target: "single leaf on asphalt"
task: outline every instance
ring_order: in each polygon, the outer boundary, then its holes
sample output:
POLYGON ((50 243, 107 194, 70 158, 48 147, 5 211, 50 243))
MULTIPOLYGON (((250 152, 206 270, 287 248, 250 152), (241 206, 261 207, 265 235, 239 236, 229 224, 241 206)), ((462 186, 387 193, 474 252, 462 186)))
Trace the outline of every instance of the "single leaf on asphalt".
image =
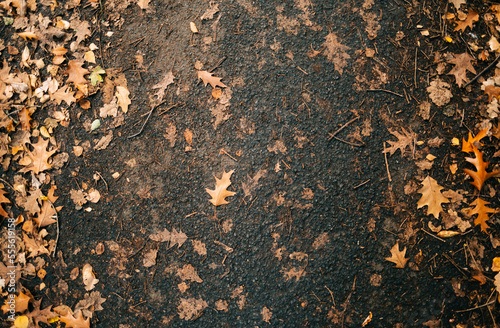
POLYGON ((480 191, 486 180, 499 174, 500 174, 500 171, 496 171, 488 172, 486 170, 490 162, 483 162, 483 153, 477 149, 473 144, 472 149, 476 157, 474 158, 466 157, 465 159, 476 167, 477 171, 475 171, 468 169, 464 169, 462 170, 473 178, 473 182, 470 183, 473 185, 480 191))
POLYGON ((401 252, 399 249, 399 245, 397 242, 392 248, 390 251, 392 255, 391 257, 384 258, 388 261, 392 262, 396 264, 396 268, 404 268, 406 264, 409 259, 405 258, 406 250, 406 246, 401 252))
POLYGON ((417 210, 425 206, 428 206, 427 215, 433 214, 436 219, 439 218, 439 213, 443 210, 441 204, 444 203, 449 203, 449 200, 441 194, 440 190, 444 189, 442 186, 438 185, 437 181, 429 176, 427 176, 422 182, 423 187, 417 191, 422 194, 421 198, 417 203, 417 210))
POLYGON ((489 220, 489 216, 488 214, 498 213, 498 210, 493 209, 486 206, 490 203, 479 198, 477 198, 471 205, 475 206, 468 214, 472 216, 473 215, 477 214, 478 215, 474 222, 475 226, 480 225, 483 232, 487 233, 487 229, 489 229, 489 225, 488 227, 487 222, 489 220))
POLYGON ((94 273, 93 274, 93 269, 91 265, 87 263, 83 266, 82 271, 82 277, 85 288, 88 291, 92 290, 99 281, 100 280, 96 279, 94 273))
POLYGON ((218 87, 216 86, 222 87, 226 87, 226 85, 225 84, 221 82, 222 78, 219 78, 212 75, 213 74, 207 71, 198 71, 198 78, 203 80, 205 87, 208 83, 209 84, 214 88, 218 87))
POLYGON ((208 200, 215 206, 223 205, 229 202, 224 198, 235 195, 237 193, 230 191, 226 190, 231 184, 230 178, 234 171, 232 170, 226 173, 224 170, 221 179, 216 178, 216 184, 215 189, 211 190, 206 187, 206 192, 209 193, 212 199, 208 200))
POLYGON ((186 299, 184 298, 180 298, 180 303, 177 308, 179 317, 180 319, 189 320, 200 316, 205 308, 208 307, 207 302, 200 298, 201 299, 190 298, 186 299))

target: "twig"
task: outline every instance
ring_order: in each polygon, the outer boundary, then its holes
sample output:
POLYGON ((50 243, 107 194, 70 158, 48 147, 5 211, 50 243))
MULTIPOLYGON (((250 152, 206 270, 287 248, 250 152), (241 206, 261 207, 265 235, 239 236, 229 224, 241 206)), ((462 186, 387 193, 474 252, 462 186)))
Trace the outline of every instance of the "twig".
POLYGON ((108 185, 106 181, 103 177, 100 172, 96 171, 96 172, 101 178, 105 184, 107 192, 108 191, 109 191, 108 185))
POLYGON ((129 43, 129 47, 131 45, 137 46, 136 45, 145 39, 145 37, 141 37, 143 38, 140 38, 136 40, 129 43))
POLYGON ((385 142, 384 140, 383 145, 384 151, 384 155, 386 167, 388 178, 390 183, 391 181, 392 183, 392 180, 390 172, 388 162, 386 149, 385 142))
POLYGON ((353 143, 342 139, 335 136, 333 136, 333 138, 344 143, 348 144, 353 146, 360 147, 364 146, 363 142, 362 144, 353 143))
POLYGON ((224 57, 220 59, 214 67, 207 72, 211 73, 221 65, 227 58, 225 55, 224 57))
POLYGON ((324 287, 328 290, 331 296, 333 303, 334 307, 336 307, 336 306, 333 294, 331 290, 325 285, 324 287))
POLYGON ((219 153, 221 154, 225 154, 226 155, 236 162, 237 162, 237 159, 232 156, 223 148, 221 148, 219 153))
POLYGON ((464 88, 468 86, 474 82, 484 73, 488 70, 500 59, 500 55, 498 55, 489 65, 478 74, 469 82, 464 86, 464 88))
POLYGON ((368 183, 368 181, 369 183, 371 179, 369 179, 365 181, 354 187, 352 188, 355 189, 356 189, 368 183))
POLYGON ((309 75, 309 73, 308 73, 300 67, 298 66, 296 66, 296 68, 306 75, 309 75))
POLYGON ((495 304, 496 302, 497 301, 493 301, 482 305, 477 306, 473 308, 469 308, 469 309, 454 311, 457 313, 461 313, 471 311, 478 309, 495 304))
POLYGON ((159 106, 167 101, 166 99, 158 104, 153 106, 148 115, 146 119, 138 132, 134 134, 129 136, 128 139, 130 139, 137 136, 141 134, 150 117, 154 110, 155 109, 159 106))
POLYGON ((414 73, 414 78, 415 88, 417 88, 417 61, 418 53, 418 49, 416 46, 415 51, 415 56, 414 73))
POLYGON ((402 98, 404 96, 402 95, 389 90, 383 89, 369 89, 365 91, 372 92, 385 92, 398 96, 402 98))
POLYGON ((164 114, 169 111, 169 110, 179 106, 184 105, 184 103, 183 102, 179 102, 177 103, 176 103, 172 105, 170 105, 170 106, 163 110, 159 113, 160 116, 164 114))
POLYGON ((424 229, 421 230, 423 231, 429 235, 443 242, 447 242, 445 240, 432 234, 424 229))
POLYGON ((333 133, 329 133, 330 136, 329 140, 331 140, 333 138, 347 126, 361 117, 357 116, 356 117, 352 119, 343 125, 336 131, 333 133))

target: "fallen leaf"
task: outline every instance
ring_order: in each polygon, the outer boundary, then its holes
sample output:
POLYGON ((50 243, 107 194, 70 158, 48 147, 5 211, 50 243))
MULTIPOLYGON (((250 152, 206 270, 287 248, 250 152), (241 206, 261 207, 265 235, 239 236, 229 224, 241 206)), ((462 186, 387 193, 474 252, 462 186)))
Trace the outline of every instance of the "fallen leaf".
POLYGON ((129 90, 125 87, 121 86, 116 86, 116 91, 115 95, 117 98, 117 105, 121 108, 124 113, 128 113, 128 107, 131 103, 131 101, 129 98, 129 94, 130 94, 129 90))
POLYGON ((171 233, 165 228, 164 230, 159 232, 155 234, 152 234, 148 237, 152 240, 160 242, 169 242, 169 249, 177 244, 179 249, 188 238, 187 235, 180 230, 178 232, 174 227, 171 233))
POLYGON ((431 99, 436 105, 440 107, 445 105, 449 103, 453 95, 449 89, 450 85, 443 81, 437 78, 431 82, 429 87, 426 89, 431 99))
MULTIPOLYGON (((28 308, 29 303, 31 299, 29 295, 22 293, 24 292, 19 292, 19 294, 14 296, 15 306, 15 312, 20 313, 21 313, 27 310, 28 308)), ((4 314, 10 311, 10 306, 7 302, 7 298, 4 305, 3 304, 1 308, 4 314)))
POLYGON ((198 253, 199 255, 203 256, 207 255, 207 251, 205 243, 202 242, 198 240, 192 240, 192 243, 194 251, 198 253))
MULTIPOLYGON (((3 185, 0 185, 0 204, 7 203, 11 203, 10 200, 4 195, 7 193, 4 189, 3 191, 3 185)), ((9 217, 9 215, 4 209, 1 205, 0 208, 0 216, 7 218, 9 217)))
POLYGON ((99 281, 99 280, 95 278, 95 276, 93 272, 93 269, 91 265, 87 263, 83 266, 82 271, 82 276, 83 282, 85 286, 85 290, 89 291, 92 290, 99 281))
POLYGON ((214 191, 207 188, 205 189, 208 194, 213 198, 209 200, 214 206, 224 205, 229 203, 225 198, 236 194, 236 192, 228 191, 227 189, 231 184, 230 178, 234 171, 234 169, 226 173, 224 170, 221 179, 215 177, 216 181, 216 185, 214 191))
POLYGON ((479 15, 473 10, 469 10, 469 11, 465 20, 461 21, 454 21, 457 25, 454 30, 455 31, 461 30, 463 33, 468 26, 472 31, 473 27, 473 23, 478 21, 479 19, 479 15))
POLYGON ((201 283, 204 281, 198 275, 196 270, 191 264, 187 264, 182 267, 182 269, 178 269, 176 274, 181 280, 185 281, 186 280, 201 283))
POLYGON ((30 115, 28 111, 24 106, 23 108, 19 113, 19 121, 21 122, 21 126, 22 130, 26 131, 30 131, 31 129, 31 122, 30 124, 31 119, 30 115))
POLYGON ((483 232, 487 233, 487 229, 491 228, 487 225, 487 221, 489 220, 489 216, 488 214, 498 213, 500 211, 487 207, 486 205, 490 204, 490 203, 479 198, 477 198, 474 202, 470 203, 475 207, 467 213, 471 216, 476 214, 478 215, 476 219, 474 221, 475 226, 480 225, 483 232))
POLYGON ((212 73, 211 73, 207 71, 197 71, 198 77, 198 78, 202 80, 205 86, 209 84, 214 88, 218 87, 217 86, 225 88, 227 86, 221 82, 222 78, 220 78, 212 76, 212 73))
MULTIPOLYGON (((487 136, 488 130, 488 128, 482 130, 474 137, 471 136, 473 135, 469 132, 467 142, 464 137, 463 139, 462 146, 462 152, 466 152, 468 153, 473 152, 473 146, 475 142, 479 142, 482 139, 487 136)), ((479 145, 482 146, 481 142, 479 145)))
POLYGON ((60 316, 59 320, 67 325, 66 326, 66 327, 71 328, 90 328, 90 318, 84 319, 81 311, 77 311, 75 316, 73 316, 73 313, 69 312, 65 315, 60 316))
POLYGON ((440 191, 444 187, 439 186, 436 180, 429 176, 427 176, 422 182, 423 187, 417 191, 422 194, 421 198, 417 203, 417 210, 425 206, 428 206, 427 215, 432 214, 437 220, 439 217, 439 213, 443 210, 441 204, 444 203, 449 203, 448 199, 442 195, 440 191))
POLYGON ((69 75, 66 81, 66 83, 68 83, 72 82, 76 85, 82 85, 87 83, 87 79, 83 76, 90 73, 87 69, 83 68, 82 69, 83 62, 82 62, 75 60, 69 60, 67 69, 64 73, 69 75))
POLYGON ((152 267, 150 266, 156 265, 156 259, 158 251, 157 249, 153 249, 144 254, 143 262, 143 266, 147 268, 152 267))
POLYGON ((468 157, 464 158, 470 163, 471 163, 476 167, 477 171, 475 171, 468 169, 464 169, 462 170, 473 178, 473 182, 470 183, 475 186, 480 192, 483 186, 485 181, 490 178, 499 175, 500 171, 496 171, 488 172, 486 170, 490 162, 483 162, 483 153, 477 149, 473 144, 472 149, 476 157, 474 158, 468 157))
POLYGON ((170 84, 174 83, 174 78, 175 78, 172 72, 173 71, 169 71, 163 78, 161 81, 153 86, 152 89, 158 89, 156 93, 155 94, 157 97, 160 103, 163 99, 165 92, 165 91, 170 84))
POLYGON ((49 140, 45 140, 40 136, 36 144, 31 144, 34 149, 32 151, 28 149, 26 151, 26 155, 28 156, 29 162, 22 165, 26 165, 26 167, 19 171, 23 172, 32 171, 36 174, 41 172, 52 168, 52 165, 48 163, 49 158, 57 151, 57 148, 47 151, 46 149, 49 143, 49 140))
POLYGON ((268 308, 264 306, 262 309, 261 313, 262 317, 262 320, 269 324, 272 317, 272 313, 268 308))
POLYGON ((85 294, 84 299, 79 301, 75 306, 75 312, 81 311, 88 318, 92 318, 94 312, 103 310, 102 304, 106 301, 106 298, 102 298, 100 291, 93 291, 93 292, 85 294))
POLYGON ((476 71, 472 65, 471 62, 472 57, 466 52, 459 55, 454 55, 453 54, 454 58, 448 62, 455 65, 452 70, 447 75, 454 75, 458 86, 461 87, 467 79, 466 76, 467 71, 477 75, 476 71))
POLYGON ((494 257, 492 261, 492 265, 491 270, 495 272, 496 272, 500 271, 500 257, 494 257))
POLYGON ((385 260, 392 262, 396 264, 396 268, 404 268, 406 264, 409 259, 405 258, 406 250, 406 246, 401 252, 399 249, 399 245, 397 242, 392 248, 390 251, 392 255, 393 256, 385 258, 385 260))
POLYGON ((407 147, 409 147, 411 152, 413 153, 417 137, 417 134, 412 131, 411 129, 408 131, 401 127, 403 133, 402 134, 396 131, 389 130, 389 132, 398 138, 398 141, 386 141, 391 145, 382 152, 392 155, 399 149, 401 152, 401 156, 403 156, 407 147))
POLYGON ((219 10, 219 4, 211 2, 210 1, 210 6, 200 18, 201 21, 206 20, 213 19, 214 14, 216 14, 219 10))
POLYGON ((177 308, 179 317, 181 319, 187 320, 191 320, 192 318, 196 318, 200 316, 205 308, 209 306, 203 299, 187 298, 189 299, 180 298, 180 303, 177 308))
POLYGON ((321 46, 321 48, 324 48, 323 55, 327 57, 327 60, 333 63, 336 71, 341 75, 343 74, 343 70, 347 65, 347 60, 352 57, 346 52, 351 48, 342 44, 341 44, 340 40, 334 32, 330 32, 325 38, 325 42, 321 46))
POLYGON ((224 300, 219 300, 215 302, 215 306, 217 310, 217 311, 221 311, 228 312, 228 302, 224 300))

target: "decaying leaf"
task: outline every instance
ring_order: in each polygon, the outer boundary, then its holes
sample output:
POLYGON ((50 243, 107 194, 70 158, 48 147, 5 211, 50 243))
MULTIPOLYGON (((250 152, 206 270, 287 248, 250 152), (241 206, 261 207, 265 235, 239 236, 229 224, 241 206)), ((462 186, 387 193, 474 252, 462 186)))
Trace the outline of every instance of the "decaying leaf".
POLYGON ((391 146, 387 148, 382 152, 392 155, 399 149, 401 152, 401 156, 403 156, 407 147, 409 147, 411 152, 414 152, 417 135, 411 129, 408 131, 401 127, 403 133, 398 132, 389 130, 389 132, 398 138, 398 141, 394 142, 395 141, 387 141, 391 146))
POLYGON ((9 217, 9 214, 5 211, 1 205, 3 203, 11 203, 10 200, 4 195, 7 193, 4 189, 3 191, 3 184, 1 184, 0 187, 0 216, 7 217, 5 218, 9 217))
POLYGON ((128 113, 128 107, 131 103, 131 101, 129 98, 130 91, 125 87, 123 86, 116 86, 116 91, 115 95, 117 98, 117 105, 121 108, 124 113, 128 113))
POLYGON ((404 268, 406 264, 409 259, 405 258, 406 250, 406 246, 401 252, 399 249, 399 245, 397 242, 392 248, 390 251, 392 255, 391 257, 384 258, 388 261, 392 262, 396 264, 395 268, 404 268))
POLYGON ((436 219, 439 218, 439 213, 443 210, 441 204, 444 203, 449 203, 449 200, 441 194, 440 190, 444 189, 431 177, 427 176, 422 182, 423 187, 417 191, 423 195, 418 202, 417 210, 418 209, 428 205, 427 215, 433 214, 436 219))
POLYGON ((339 41, 341 41, 334 32, 330 32, 325 38, 325 42, 322 44, 322 48, 324 48, 323 54, 326 56, 328 61, 334 63, 335 70, 342 76, 343 69, 347 66, 347 60, 352 57, 346 52, 351 48, 344 45, 339 41))
POLYGON ((37 174, 41 172, 52 168, 52 165, 48 163, 49 158, 58 150, 56 148, 48 152, 46 149, 49 143, 49 140, 45 140, 40 136, 36 144, 30 144, 34 147, 33 151, 27 150, 26 153, 28 161, 22 163, 27 166, 20 171, 22 172, 33 171, 33 173, 37 174))
POLYGON ((497 213, 500 211, 485 206, 489 204, 490 203, 479 198, 477 198, 471 205, 475 206, 475 207, 467 213, 472 216, 473 215, 477 214, 478 215, 474 222, 475 226, 479 225, 481 226, 481 230, 486 233, 489 228, 488 224, 487 226, 487 222, 489 219, 489 214, 497 213))
POLYGON ((218 87, 218 86, 223 88, 228 87, 223 83, 221 82, 222 78, 220 78, 213 76, 213 74, 207 71, 198 71, 197 70, 198 78, 202 80, 205 86, 209 84, 214 88, 218 87))
POLYGON ((173 227, 172 232, 169 232, 166 228, 162 231, 157 232, 159 233, 153 234, 152 234, 148 237, 152 240, 160 242, 169 242, 169 249, 177 244, 179 249, 188 238, 187 235, 180 230, 178 231, 174 228, 173 227))
POLYGON ((480 151, 473 145, 472 148, 474 153, 476 157, 475 158, 467 157, 465 159, 476 167, 477 171, 475 171, 468 169, 464 169, 462 170, 473 178, 473 182, 470 183, 475 186, 480 192, 486 180, 499 174, 500 174, 500 171, 487 172, 486 170, 490 162, 483 162, 483 153, 480 151))
POLYGON ((449 89, 450 85, 443 81, 438 78, 434 79, 436 80, 431 81, 430 86, 426 88, 431 99, 436 105, 440 107, 445 105, 449 103, 453 95, 449 89))
POLYGON ((262 319, 263 321, 269 324, 272 317, 272 312, 265 306, 264 306, 261 311, 262 319))
POLYGON ((182 267, 182 269, 178 269, 176 274, 181 280, 186 281, 184 280, 192 281, 200 283, 204 282, 203 281, 199 276, 196 270, 191 264, 187 264, 182 267))
POLYGON ((207 188, 205 189, 208 194, 213 198, 209 200, 214 206, 224 205, 229 203, 225 198, 236 194, 236 192, 228 191, 227 189, 231 184, 230 178, 234 171, 234 169, 226 173, 224 170, 221 179, 215 177, 216 181, 216 185, 214 191, 207 188))
POLYGON ((180 303, 177 308, 180 319, 189 320, 199 317, 203 311, 208 305, 203 299, 187 298, 189 299, 181 298, 180 303))
POLYGON ((454 75, 458 86, 461 87, 467 79, 466 76, 467 71, 477 75, 476 71, 472 65, 471 62, 472 57, 466 52, 459 55, 454 55, 454 58, 448 62, 455 65, 452 70, 447 75, 454 75))
POLYGON ((82 271, 82 277, 85 288, 88 291, 92 290, 99 281, 99 280, 95 278, 95 276, 93 272, 93 269, 91 265, 87 263, 83 266, 82 271))
POLYGON ((156 93, 154 94, 156 95, 159 102, 161 102, 163 99, 165 92, 165 91, 170 84, 174 83, 174 78, 175 78, 172 72, 170 70, 163 78, 161 81, 153 86, 152 89, 158 89, 156 93))

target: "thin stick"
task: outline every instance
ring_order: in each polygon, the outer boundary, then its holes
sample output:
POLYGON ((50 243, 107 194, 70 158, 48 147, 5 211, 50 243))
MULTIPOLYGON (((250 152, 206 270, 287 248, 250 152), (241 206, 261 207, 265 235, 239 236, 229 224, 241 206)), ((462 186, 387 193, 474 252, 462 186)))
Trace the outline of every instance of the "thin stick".
POLYGON ((417 62, 418 52, 418 48, 415 48, 415 57, 414 74, 414 78, 415 88, 417 88, 417 62))
POLYGON ((344 143, 354 146, 359 147, 364 146, 364 144, 359 144, 350 142, 342 139, 335 136, 333 136, 333 138, 344 143))
POLYGON ((368 183, 368 181, 369 183, 371 179, 369 179, 365 181, 354 187, 352 188, 355 189, 356 189, 368 183))
POLYGON ((429 235, 435 238, 436 239, 437 239, 443 242, 447 242, 445 240, 434 235, 424 229, 421 230, 423 231, 429 235))
POLYGON ((333 133, 329 133, 330 137, 329 140, 331 140, 333 138, 347 126, 361 117, 357 116, 349 121, 343 125, 336 131, 333 133))
POLYGON ((389 90, 383 89, 369 89, 365 91, 372 92, 376 92, 380 91, 381 92, 385 92, 398 96, 402 98, 404 96, 402 95, 389 90))
POLYGON ((220 151, 221 154, 225 154, 226 155, 236 162, 237 162, 237 159, 232 156, 223 148, 221 148, 220 151))
POLYGON ((493 62, 492 62, 484 69, 478 74, 469 82, 464 86, 464 88, 468 86, 474 82, 484 73, 488 70, 500 59, 500 55, 498 55, 494 60, 493 62))
POLYGON ((150 117, 154 110, 155 109, 159 106, 167 101, 166 99, 158 104, 153 106, 148 115, 146 119, 142 125, 140 130, 136 133, 132 135, 131 135, 127 138, 130 139, 137 136, 141 134, 150 117))
POLYGON ((389 181, 392 182, 392 180, 390 172, 388 163, 387 154, 386 150, 385 141, 383 143, 384 153, 386 168, 389 181))
POLYGON ((211 73, 223 63, 221 62, 224 62, 227 58, 225 55, 224 57, 220 59, 214 67, 207 72, 210 72, 211 73))
POLYGON ((331 296, 333 303, 334 307, 336 307, 336 306, 333 294, 331 290, 325 285, 324 287, 328 290, 331 296))
POLYGON ((469 308, 469 309, 454 311, 457 313, 461 313, 471 311, 478 309, 495 304, 496 302, 497 301, 493 301, 482 305, 477 306, 473 308, 469 308))
POLYGON ((100 172, 96 171, 96 172, 102 179, 106 186, 106 190, 109 191, 108 185, 106 181, 103 177, 100 172))
POLYGON ((309 75, 309 73, 308 73, 300 67, 298 66, 296 66, 296 68, 306 75, 309 75))

